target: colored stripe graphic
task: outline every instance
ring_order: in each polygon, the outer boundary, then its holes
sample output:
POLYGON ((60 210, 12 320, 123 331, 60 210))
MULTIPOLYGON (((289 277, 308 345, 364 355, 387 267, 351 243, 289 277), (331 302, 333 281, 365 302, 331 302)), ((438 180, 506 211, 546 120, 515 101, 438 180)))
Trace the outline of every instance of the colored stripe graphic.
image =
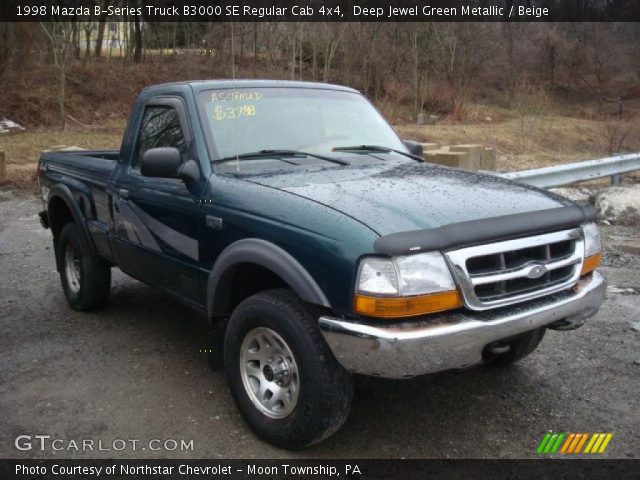
POLYGON ((539 454, 553 454, 557 453, 566 454, 577 454, 581 453, 590 454, 599 454, 604 453, 613 436, 613 433, 575 433, 553 432, 546 432, 535 451, 539 454), (582 450, 586 443, 584 451, 582 450))
POLYGON ((551 436, 551 433, 546 433, 542 440, 538 446, 537 451, 538 454, 542 454, 547 443, 551 436))
POLYGON ((553 432, 543 452, 544 453, 551 453, 551 450, 558 436, 558 434, 553 432))
POLYGON ((598 438, 596 441, 596 442, 592 448, 591 453, 597 453, 599 449, 602 442, 606 436, 606 434, 598 434, 598 438))
POLYGON ((596 442, 598 440, 599 436, 598 434, 592 434, 592 435, 585 449, 584 453, 591 453, 592 448, 596 442))
POLYGON ((599 450, 598 453, 604 453, 605 450, 607 446, 611 439, 612 439, 613 435, 612 433, 608 433, 605 438, 601 445, 599 450))
POLYGON ((578 433, 574 435, 574 439, 571 444, 569 448, 567 453, 572 454, 575 450, 577 446, 583 438, 583 434, 578 433))
POLYGON ((562 442, 566 436, 566 434, 564 433, 560 433, 555 443, 551 449, 550 453, 556 453, 562 442))
POLYGON ((577 434, 571 433, 567 438, 560 452, 561 453, 567 453, 568 448, 569 446, 573 441, 576 435, 577 434))
POLYGON ((574 452, 572 453, 580 453, 581 450, 587 439, 589 435, 588 433, 583 433, 582 435, 581 433, 581 438, 574 452))

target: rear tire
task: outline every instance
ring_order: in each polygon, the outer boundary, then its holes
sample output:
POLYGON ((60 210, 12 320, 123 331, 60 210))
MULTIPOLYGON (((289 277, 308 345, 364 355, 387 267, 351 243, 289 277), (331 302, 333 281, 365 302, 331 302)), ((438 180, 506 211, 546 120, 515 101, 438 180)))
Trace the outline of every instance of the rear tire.
POLYGON ((110 295, 111 273, 111 268, 106 262, 92 252, 89 246, 79 232, 75 223, 68 223, 62 229, 57 242, 57 254, 58 268, 64 293, 69 304, 74 310, 87 311, 94 310, 106 304, 110 295))
POLYGON ((243 301, 233 312, 225 333, 224 354, 224 366, 234 399, 244 419, 259 437, 276 446, 288 449, 301 449, 321 441, 336 432, 346 420, 353 395, 352 376, 338 364, 325 342, 318 327, 316 318, 310 314, 305 304, 289 289, 279 289, 258 293, 243 301))
POLYGON ((496 354, 487 352, 485 358, 485 365, 492 367, 504 367, 512 364, 522 359, 534 351, 540 344, 546 332, 545 326, 537 329, 526 332, 512 339, 506 340, 499 343, 505 346, 509 346, 509 350, 504 353, 500 353, 496 354))

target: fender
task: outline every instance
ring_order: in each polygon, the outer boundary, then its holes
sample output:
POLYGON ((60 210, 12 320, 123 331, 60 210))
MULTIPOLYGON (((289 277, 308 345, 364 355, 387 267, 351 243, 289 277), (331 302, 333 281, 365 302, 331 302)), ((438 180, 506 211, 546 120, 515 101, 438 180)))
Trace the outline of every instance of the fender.
POLYGON ((47 202, 47 211, 50 225, 52 222, 52 217, 50 209, 51 201, 56 197, 62 199, 69 209, 72 215, 73 219, 85 241, 93 253, 96 254, 95 247, 88 230, 84 215, 80 209, 70 189, 65 185, 61 184, 57 184, 51 188, 47 202))
POLYGON ((273 243, 260 239, 250 238, 237 241, 225 248, 216 261, 210 274, 207 285, 207 308, 210 318, 222 315, 224 306, 225 275, 235 266, 245 263, 253 263, 268 269, 281 278, 293 289, 298 296, 307 302, 331 308, 330 304, 324 293, 303 266, 292 256, 283 249, 273 243))

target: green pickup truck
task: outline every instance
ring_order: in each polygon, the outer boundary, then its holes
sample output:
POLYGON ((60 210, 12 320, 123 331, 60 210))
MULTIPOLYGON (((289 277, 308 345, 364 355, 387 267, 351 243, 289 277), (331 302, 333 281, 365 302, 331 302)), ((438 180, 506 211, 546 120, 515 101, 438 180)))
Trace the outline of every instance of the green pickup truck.
POLYGON ((39 177, 45 209, 40 213, 42 225, 52 230, 56 263, 66 298, 73 309, 90 311, 108 303, 112 266, 159 289, 206 316, 213 325, 211 364, 224 367, 232 394, 243 417, 260 437, 283 448, 302 448, 320 441, 338 430, 347 417, 353 394, 353 373, 398 379, 476 365, 503 366, 518 360, 535 350, 547 329, 574 330, 596 313, 604 299, 605 281, 597 271, 601 250, 594 211, 536 188, 481 173, 458 170, 423 162, 420 144, 401 140, 367 99, 351 88, 311 82, 248 81, 199 81, 159 85, 144 89, 137 98, 119 151, 48 152, 40 157, 39 177))

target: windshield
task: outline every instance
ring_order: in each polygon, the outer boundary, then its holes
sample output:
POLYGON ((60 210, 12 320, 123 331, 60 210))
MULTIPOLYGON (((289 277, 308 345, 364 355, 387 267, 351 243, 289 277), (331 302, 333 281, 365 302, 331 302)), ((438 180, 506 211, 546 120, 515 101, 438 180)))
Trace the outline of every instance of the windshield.
POLYGON ((201 113, 212 152, 212 159, 225 158, 265 150, 291 150, 323 154, 332 152, 334 148, 358 145, 374 145, 407 152, 406 148, 390 126, 372 105, 360 94, 345 91, 299 88, 240 88, 236 89, 207 90, 201 93, 199 99, 201 113))

